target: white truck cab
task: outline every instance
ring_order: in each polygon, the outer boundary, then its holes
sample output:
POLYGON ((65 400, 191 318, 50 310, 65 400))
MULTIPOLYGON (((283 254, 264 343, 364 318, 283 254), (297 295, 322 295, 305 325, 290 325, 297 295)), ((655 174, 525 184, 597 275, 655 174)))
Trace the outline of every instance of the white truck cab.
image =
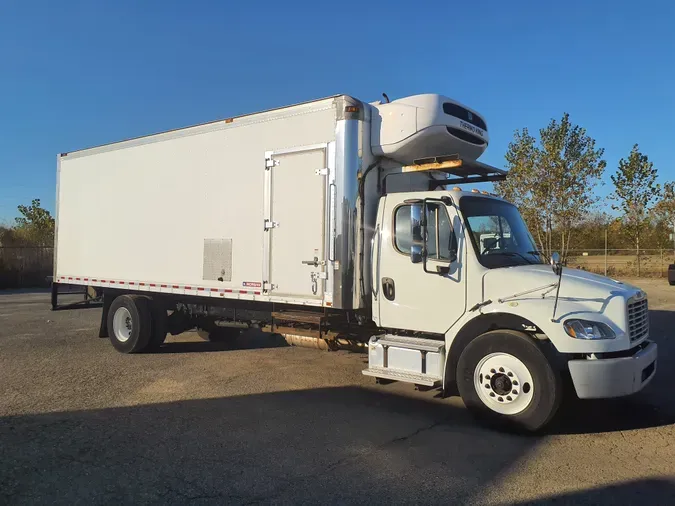
POLYGON ((382 329, 392 329, 392 333, 370 339, 370 367, 364 374, 428 385, 455 382, 467 405, 481 413, 515 419, 519 425, 535 430, 544 425, 556 411, 561 395, 559 372, 567 367, 579 398, 601 398, 623 396, 639 391, 654 377, 658 345, 648 340, 649 331, 647 297, 640 289, 602 276, 545 263, 515 205, 485 192, 456 190, 396 193, 381 197, 373 243, 372 285, 381 287, 372 292, 373 319, 382 329), (416 333, 427 333, 427 338, 421 341, 410 338, 416 333))

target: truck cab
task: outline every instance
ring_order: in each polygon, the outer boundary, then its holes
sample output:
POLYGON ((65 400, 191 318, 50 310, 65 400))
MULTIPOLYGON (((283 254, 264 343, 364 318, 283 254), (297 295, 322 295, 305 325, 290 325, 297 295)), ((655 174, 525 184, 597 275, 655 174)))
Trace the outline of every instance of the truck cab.
MULTIPOLYGON (((442 384, 444 392, 454 383, 468 407, 478 414, 534 430, 544 426, 557 410, 562 391, 560 375, 568 370, 579 398, 602 398, 629 395, 643 388, 655 375, 657 346, 648 339, 647 297, 640 289, 604 277, 546 262, 515 205, 487 192, 457 188, 432 191, 389 193, 380 198, 371 252, 372 305, 373 319, 384 332, 369 341, 369 367, 363 374, 435 387, 442 384)), ((463 162, 464 169, 470 170, 473 162, 463 162)))

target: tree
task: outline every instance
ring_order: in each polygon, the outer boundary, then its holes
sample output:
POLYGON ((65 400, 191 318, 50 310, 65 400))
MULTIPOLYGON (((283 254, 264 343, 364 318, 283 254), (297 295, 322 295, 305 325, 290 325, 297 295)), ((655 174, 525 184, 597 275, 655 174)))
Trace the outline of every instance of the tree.
POLYGON ((514 139, 509 146, 506 158, 509 175, 506 180, 497 184, 496 192, 519 207, 544 256, 550 259, 557 237, 563 260, 567 257, 573 227, 579 224, 597 201, 594 192, 607 164, 602 158, 604 150, 595 148, 595 140, 586 134, 586 130, 570 122, 569 114, 565 113, 559 121, 552 119, 547 126, 539 131, 540 137, 539 145, 534 137, 530 135, 527 128, 515 132, 514 139))
POLYGON ((664 184, 661 198, 654 207, 653 212, 657 220, 663 223, 668 228, 669 232, 674 234, 673 239, 673 244, 675 249, 675 182, 668 182, 664 184))
POLYGON ((660 187, 656 182, 657 176, 657 170, 644 154, 640 152, 637 143, 632 149, 627 159, 621 159, 616 173, 610 177, 615 186, 613 209, 623 212, 622 219, 625 232, 630 239, 636 250, 637 258, 637 276, 641 275, 640 258, 640 239, 648 225, 650 211, 661 192, 660 187))
POLYGON ((27 244, 35 246, 52 246, 54 241, 54 234, 55 222, 49 211, 42 208, 40 204, 40 199, 33 199, 30 206, 19 205, 18 210, 22 216, 16 218, 15 232, 17 236, 27 244))

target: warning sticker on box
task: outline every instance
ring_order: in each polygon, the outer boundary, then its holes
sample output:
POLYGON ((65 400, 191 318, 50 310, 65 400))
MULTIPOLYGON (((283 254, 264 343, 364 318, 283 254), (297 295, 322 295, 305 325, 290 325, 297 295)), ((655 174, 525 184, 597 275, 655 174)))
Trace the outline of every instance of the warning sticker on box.
POLYGON ((243 282, 243 286, 245 287, 258 288, 259 288, 263 285, 259 282, 245 282, 247 281, 243 282))

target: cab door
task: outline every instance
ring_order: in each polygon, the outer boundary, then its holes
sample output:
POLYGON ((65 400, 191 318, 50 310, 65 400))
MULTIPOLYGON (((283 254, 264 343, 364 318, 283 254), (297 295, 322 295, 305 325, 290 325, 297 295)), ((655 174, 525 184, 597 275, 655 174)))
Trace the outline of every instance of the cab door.
POLYGON ((450 202, 444 203, 439 201, 439 191, 420 194, 389 194, 381 200, 378 215, 378 226, 373 241, 373 311, 376 322, 380 327, 444 334, 463 314, 466 308, 465 277, 466 247, 461 223, 455 207, 450 202), (421 208, 421 200, 425 198, 424 205, 426 220, 425 248, 426 262, 421 261, 411 226, 411 212, 415 218, 413 207, 421 208), (410 202, 417 199, 417 204, 410 202))

